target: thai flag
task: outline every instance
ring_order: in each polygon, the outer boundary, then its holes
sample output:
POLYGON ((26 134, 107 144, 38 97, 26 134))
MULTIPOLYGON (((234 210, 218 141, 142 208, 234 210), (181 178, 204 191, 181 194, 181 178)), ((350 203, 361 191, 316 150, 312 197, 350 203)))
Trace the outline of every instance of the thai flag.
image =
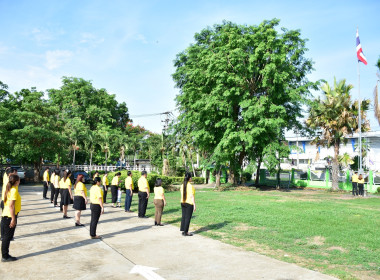
POLYGON ((363 53, 359 37, 358 31, 357 29, 356 38, 356 49, 358 60, 359 61, 363 62, 366 66, 367 65, 367 61, 363 53))

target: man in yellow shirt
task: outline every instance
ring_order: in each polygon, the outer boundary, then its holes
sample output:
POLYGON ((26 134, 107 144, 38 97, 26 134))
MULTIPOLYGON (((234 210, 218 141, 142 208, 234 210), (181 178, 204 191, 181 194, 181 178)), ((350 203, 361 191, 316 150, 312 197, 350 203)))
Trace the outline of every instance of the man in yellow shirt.
POLYGON ((106 205, 107 203, 107 193, 109 185, 108 174, 107 170, 102 178, 103 190, 103 201, 106 205))
POLYGON ((48 199, 47 197, 47 193, 50 180, 50 178, 49 167, 47 167, 43 175, 43 197, 44 199, 48 199))
POLYGON ((138 188, 139 190, 138 195, 139 199, 138 212, 138 217, 141 218, 147 218, 145 215, 148 201, 150 192, 147 177, 147 172, 142 170, 140 179, 138 181, 138 188))
POLYGON ((103 192, 101 186, 101 178, 99 177, 95 177, 94 180, 95 185, 92 186, 90 190, 90 196, 91 206, 90 204, 91 214, 90 233, 91 239, 101 239, 101 236, 96 235, 96 230, 100 215, 104 213, 103 198, 103 192))
POLYGON ((131 204, 132 200, 134 186, 133 185, 132 172, 130 171, 127 172, 127 177, 125 180, 126 195, 125 200, 125 212, 131 212, 130 209, 131 204))
POLYGON ((358 196, 358 172, 356 171, 352 176, 352 193, 354 197, 355 195, 358 196))

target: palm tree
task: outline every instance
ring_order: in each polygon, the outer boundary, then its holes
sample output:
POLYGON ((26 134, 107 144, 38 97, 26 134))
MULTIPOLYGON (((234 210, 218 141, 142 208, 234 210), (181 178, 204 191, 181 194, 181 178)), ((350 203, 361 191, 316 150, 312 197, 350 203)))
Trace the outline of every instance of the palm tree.
MULTIPOLYGON (((322 84, 321 89, 324 96, 323 100, 319 97, 311 102, 311 106, 309 110, 309 117, 306 122, 309 127, 316 130, 320 129, 322 130, 322 134, 313 140, 314 143, 321 146, 334 147, 334 157, 332 163, 332 190, 337 190, 339 187, 338 181, 339 171, 339 162, 338 158, 339 154, 339 148, 341 143, 346 143, 346 136, 358 131, 358 101, 352 102, 350 92, 353 86, 349 84, 347 86, 345 78, 337 83, 335 78, 334 80, 334 86, 332 89, 328 83, 322 84)), ((362 100, 361 107, 362 131, 368 131, 370 128, 369 123, 366 119, 366 112, 369 106, 369 100, 362 100)))

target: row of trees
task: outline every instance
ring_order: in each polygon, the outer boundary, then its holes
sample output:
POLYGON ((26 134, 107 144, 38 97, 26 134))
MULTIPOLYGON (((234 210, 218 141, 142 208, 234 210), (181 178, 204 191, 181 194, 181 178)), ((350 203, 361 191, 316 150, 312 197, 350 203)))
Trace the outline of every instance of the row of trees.
POLYGON ((30 163, 34 164, 35 180, 38 180, 39 173, 44 162, 52 162, 57 164, 86 163, 108 164, 111 158, 113 163, 119 159, 124 160, 127 155, 134 155, 140 153, 139 158, 149 158, 158 165, 161 160, 161 154, 160 149, 162 145, 161 136, 150 132, 139 126, 135 126, 131 123, 126 104, 117 102, 114 95, 110 95, 105 89, 95 89, 91 82, 80 78, 62 77, 62 86, 58 89, 50 89, 45 92, 38 91, 34 88, 21 90, 14 93, 10 93, 6 84, 0 82, 0 162, 4 163, 10 159, 13 164, 30 163))

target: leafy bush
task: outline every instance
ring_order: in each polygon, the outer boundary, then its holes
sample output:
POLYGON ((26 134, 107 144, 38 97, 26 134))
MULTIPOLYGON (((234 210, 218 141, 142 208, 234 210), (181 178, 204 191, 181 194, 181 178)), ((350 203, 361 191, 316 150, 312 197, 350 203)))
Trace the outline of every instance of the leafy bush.
POLYGON ((192 180, 194 184, 204 184, 205 180, 205 178, 201 177, 193 177, 192 180))
POLYGON ((380 193, 380 187, 377 188, 377 193, 380 193))
POLYGON ((252 173, 244 171, 242 174, 242 180, 245 182, 250 181, 252 178, 252 173))

